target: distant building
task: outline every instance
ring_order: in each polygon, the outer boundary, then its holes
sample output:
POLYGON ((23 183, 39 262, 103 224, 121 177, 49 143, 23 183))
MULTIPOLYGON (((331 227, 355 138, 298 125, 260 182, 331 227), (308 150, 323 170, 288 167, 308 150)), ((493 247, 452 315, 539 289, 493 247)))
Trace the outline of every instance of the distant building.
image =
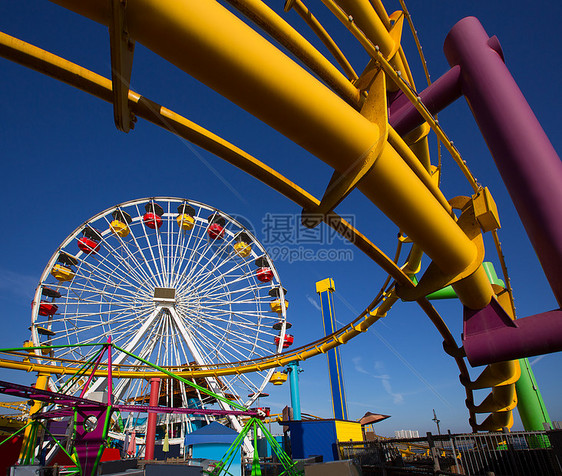
POLYGON ((419 438, 419 432, 416 430, 398 430, 400 431, 395 431, 395 438, 401 438, 405 439, 410 438, 419 438))

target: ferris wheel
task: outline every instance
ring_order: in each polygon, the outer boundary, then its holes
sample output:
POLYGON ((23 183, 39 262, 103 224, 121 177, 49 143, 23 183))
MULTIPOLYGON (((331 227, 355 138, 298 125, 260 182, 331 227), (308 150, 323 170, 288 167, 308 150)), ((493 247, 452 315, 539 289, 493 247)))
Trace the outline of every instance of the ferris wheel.
MULTIPOLYGON (((286 319, 287 301, 276 270, 266 251, 253 234, 234 218, 212 207, 194 201, 177 198, 157 197, 126 202, 99 213, 72 232, 52 256, 43 273, 33 301, 31 334, 34 345, 54 346, 43 351, 51 357, 85 362, 92 358, 96 348, 76 345, 112 342, 131 353, 154 364, 179 372, 188 366, 236 365, 241 361, 254 360, 280 352, 293 338, 285 332, 290 326, 286 319)), ((274 369, 249 373, 194 379, 193 382, 242 405, 249 406, 260 396, 274 369)), ((159 404, 176 407, 209 407, 225 404, 181 382, 166 379, 161 386, 159 404)), ((147 379, 121 379, 114 387, 113 400, 128 403, 149 403, 147 379)), ((112 360, 114 364, 141 368, 141 362, 123 354, 112 360)), ((107 380, 98 377, 88 392, 103 391, 107 386, 107 380)), ((52 375, 51 386, 57 389, 64 386, 64 376, 52 375)))

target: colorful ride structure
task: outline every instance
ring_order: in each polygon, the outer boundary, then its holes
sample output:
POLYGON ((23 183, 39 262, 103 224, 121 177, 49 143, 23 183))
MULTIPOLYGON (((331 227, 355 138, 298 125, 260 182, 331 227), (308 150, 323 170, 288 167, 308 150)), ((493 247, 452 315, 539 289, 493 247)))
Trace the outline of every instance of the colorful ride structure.
MULTIPOLYGON (((446 352, 456 360, 467 395, 467 405, 473 431, 510 427, 517 400, 515 383, 533 380, 527 365, 522 371, 518 359, 562 349, 562 315, 559 309, 515 320, 512 294, 498 238, 499 216, 490 191, 478 183, 434 116, 461 95, 466 97, 525 227, 558 303, 562 302, 562 230, 560 219, 562 203, 562 164, 506 67, 498 40, 488 35, 476 18, 464 18, 453 27, 445 41, 445 54, 452 68, 425 89, 417 91, 401 42, 404 20, 411 20, 406 9, 388 15, 380 0, 322 0, 336 18, 350 31, 369 58, 358 75, 323 26, 301 0, 286 0, 285 11, 296 10, 333 55, 340 70, 266 3, 259 0, 228 0, 231 10, 212 0, 137 0, 101 2, 97 0, 58 0, 54 2, 109 27, 112 75, 110 79, 5 34, 0 34, 0 52, 3 56, 61 80, 113 104, 115 125, 127 133, 137 118, 143 118, 206 149, 286 196, 303 208, 303 223, 313 228, 322 222, 348 238, 390 276, 368 307, 355 320, 313 344, 272 357, 253 355, 251 362, 227 363, 189 368, 184 373, 192 378, 220 379, 278 367, 312 357, 349 341, 389 312, 399 299, 418 303, 442 335, 446 352), (135 41, 142 44, 272 127, 333 168, 333 175, 322 198, 318 198, 251 155, 195 123, 129 89, 135 41), (407 259, 391 258, 333 210, 356 188, 399 227, 399 248, 409 246, 407 259), (447 198, 439 187, 441 160, 431 161, 427 142, 431 130, 461 168, 472 189, 472 195, 447 198), (440 315, 425 297, 450 285, 464 307, 462 347, 458 345, 440 315), (485 232, 494 237, 505 285, 491 282, 483 265, 485 232), (491 388, 491 394, 479 405, 474 404, 473 389, 491 388), (465 358, 473 366, 488 365, 478 378, 471 380, 465 358), (421 270, 423 256, 431 263, 421 270), (479 422, 476 414, 490 414, 479 422), (274 41, 290 52, 285 53, 274 41)), ((116 209, 112 227, 116 235, 125 237, 134 223, 162 235, 159 210, 155 207, 135 214, 132 223, 116 209)), ((58 281, 72 283, 81 261, 61 252, 50 263, 58 281)), ((62 311, 44 306, 45 321, 34 318, 34 341, 49 336, 48 316, 62 311)), ((96 234, 85 230, 80 252, 89 257, 98 254, 96 234)), ((207 236, 213 244, 222 239, 222 221, 210 219, 207 236)), ((45 370, 43 363, 2 363, 30 370, 45 370)), ((170 296, 165 292, 147 297, 164 309, 170 296)), ((266 283, 271 275, 258 262, 259 281, 266 283)), ((282 330, 276 345, 282 346, 289 340, 282 330)), ((137 370, 133 366, 120 374, 132 376, 137 370)), ((284 312, 286 302, 281 292, 279 309, 284 312)), ((38 316, 41 298, 38 294, 34 316, 38 316)), ((190 218, 180 221, 188 229, 190 218)))
MULTIPOLYGON (((157 416, 164 414, 216 417, 246 417, 247 421, 239 435, 218 466, 211 474, 217 475, 228 474, 233 453, 241 447, 249 431, 253 430, 256 435, 258 426, 268 440, 275 442, 271 435, 258 418, 266 416, 260 409, 248 409, 184 378, 127 351, 109 342, 103 345, 85 346, 96 349, 92 357, 68 377, 66 389, 57 393, 40 387, 42 382, 46 386, 48 378, 40 377, 38 385, 32 387, 0 381, 0 394, 33 400, 33 406, 29 422, 8 438, 2 441, 0 445, 5 443, 18 433, 25 431, 21 455, 21 464, 33 464, 37 461, 36 454, 55 450, 65 454, 70 465, 65 464, 65 474, 98 475, 98 467, 108 443, 111 430, 119 427, 126 413, 147 414, 145 459, 152 460, 154 456, 154 442, 157 416), (124 354, 157 371, 168 379, 194 389, 226 404, 229 410, 220 409, 177 407, 159 404, 160 379, 153 379, 151 386, 150 404, 118 404, 114 394, 112 354, 124 354), (103 367, 107 375, 107 390, 104 400, 83 398, 95 379, 96 371, 103 367), (49 429, 48 421, 59 420, 68 426, 66 441, 61 442, 49 429), (68 393, 74 384, 78 384, 83 379, 87 379, 86 383, 80 385, 81 391, 79 397, 68 393)), ((297 475, 294 464, 278 445, 273 447, 287 474, 297 475)), ((11 352, 31 350, 53 350, 52 347, 41 346, 31 348, 11 349, 11 352)), ((259 456, 255 451, 254 462, 259 471, 259 456)), ((56 346, 67 349, 73 346, 56 346)))
MULTIPOLYGON (((164 381, 154 404, 180 408, 207 408, 216 404, 223 410, 229 410, 224 398, 247 408, 258 398, 274 372, 273 367, 243 375, 236 372, 237 362, 259 359, 278 353, 290 345, 286 317, 287 303, 275 267, 263 247, 250 232, 230 216, 204 204, 177 198, 157 197, 126 202, 97 214, 70 234, 52 256, 41 277, 32 306, 31 346, 48 346, 40 351, 30 352, 28 359, 51 367, 48 387, 53 391, 64 389, 74 393, 81 385, 74 383, 69 387, 67 373, 56 371, 57 364, 89 361, 96 352, 95 348, 84 344, 99 344, 111 338, 113 343, 151 363, 181 373, 190 369, 211 369, 217 365, 232 368, 228 375, 196 377, 192 381, 224 397, 218 400, 192 387, 168 380, 164 381), (88 247, 83 250, 86 236, 88 247)), ((162 377, 148 373, 143 363, 123 353, 112 361, 116 368, 133 373, 117 382, 113 396, 122 405, 148 404, 150 390, 146 384, 149 379, 162 377)), ((107 374, 96 378, 88 387, 88 395, 107 389, 107 374)), ((184 416, 174 422, 185 424, 187 433, 201 423, 184 416)), ((240 422, 231 414, 229 423, 239 432, 242 428, 240 422)))

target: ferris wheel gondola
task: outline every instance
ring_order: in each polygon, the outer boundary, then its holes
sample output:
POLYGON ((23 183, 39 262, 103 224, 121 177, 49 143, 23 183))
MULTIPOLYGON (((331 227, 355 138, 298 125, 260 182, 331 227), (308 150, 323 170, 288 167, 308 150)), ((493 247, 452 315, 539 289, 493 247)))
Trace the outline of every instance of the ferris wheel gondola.
MULTIPOLYGON (((32 340, 34 345, 52 345, 51 357, 87 362, 95 352, 94 348, 79 345, 112 342, 136 356, 178 373, 190 366, 230 365, 234 368, 238 362, 257 359, 280 352, 286 345, 286 306, 278 305, 282 287, 276 270, 266 251, 253 234, 238 221, 223 212, 198 202, 176 198, 159 197, 129 201, 101 212, 82 225, 67 237, 48 262, 36 291, 32 309, 32 340)), ((250 406, 270 380, 273 369, 251 373, 193 379, 195 383, 244 406, 250 406)), ((174 407, 208 407, 225 404, 182 383, 169 380, 161 384, 159 404, 174 407)), ((114 400, 129 404, 148 402, 147 381, 122 379, 114 384, 114 400)), ((140 362, 124 354, 113 359, 113 364, 140 367, 140 362)), ((54 390, 64 387, 67 377, 52 375, 51 386, 54 390)), ((105 379, 97 378, 89 392, 104 391, 108 385, 105 379)))

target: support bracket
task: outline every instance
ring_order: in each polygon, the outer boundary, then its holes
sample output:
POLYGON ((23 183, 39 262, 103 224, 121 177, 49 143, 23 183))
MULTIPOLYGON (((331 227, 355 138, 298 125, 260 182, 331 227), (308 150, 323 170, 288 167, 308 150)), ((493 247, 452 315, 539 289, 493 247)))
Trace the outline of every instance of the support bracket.
POLYGON ((135 43, 133 39, 129 36, 125 20, 126 0, 111 0, 112 17, 109 26, 110 45, 111 57, 111 74, 113 94, 114 118, 116 127, 125 133, 134 128, 135 117, 129 109, 128 98, 135 43))
POLYGON ((476 247, 476 256, 472 263, 459 273, 454 275, 444 274, 437 266, 434 262, 429 265, 424 274, 415 287, 397 286, 397 293, 402 300, 407 301, 415 301, 447 286, 455 283, 467 277, 477 270, 483 261, 485 253, 482 234, 479 223, 476 219, 471 198, 467 197, 456 197, 448 201, 454 209, 462 209, 462 213, 457 222, 459 226, 476 247))
POLYGON ((358 183, 372 168, 387 142, 388 132, 388 116, 386 96, 386 81, 384 72, 380 69, 374 78, 368 95, 361 110, 361 114, 379 127, 379 134, 371 148, 353 162, 345 172, 334 171, 320 204, 316 208, 303 209, 301 219, 303 226, 313 228, 320 224, 325 218, 339 203, 345 199, 358 183))

